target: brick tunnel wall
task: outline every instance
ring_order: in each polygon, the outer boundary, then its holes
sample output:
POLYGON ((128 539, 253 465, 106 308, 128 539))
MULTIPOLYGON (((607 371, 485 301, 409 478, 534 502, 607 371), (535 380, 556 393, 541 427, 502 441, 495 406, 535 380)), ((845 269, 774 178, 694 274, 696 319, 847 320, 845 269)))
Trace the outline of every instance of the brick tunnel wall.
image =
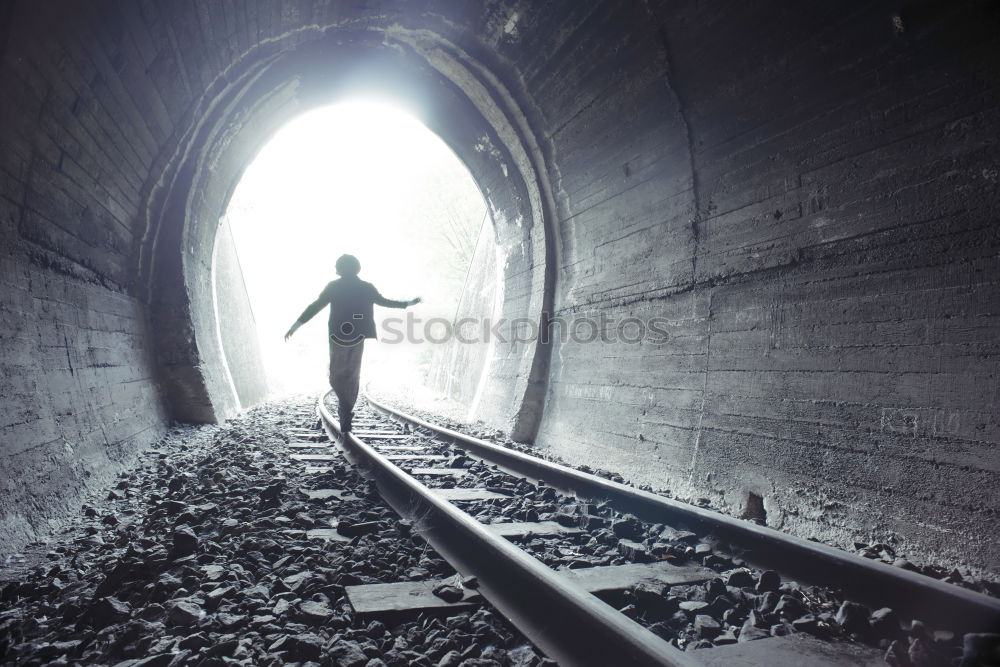
POLYGON ((846 545, 855 537, 897 537, 913 552, 996 569, 998 547, 991 535, 997 512, 996 413, 998 112, 996 3, 854 2, 827 7, 788 2, 529 2, 522 0, 348 4, 288 0, 263 3, 199 1, 188 3, 88 2, 6 3, 1 11, 0 202, 3 361, 0 463, 4 477, 2 548, 31 536, 163 430, 171 398, 157 391, 141 260, 149 242, 142 222, 159 167, 195 121, 198 99, 212 83, 223 86, 232 63, 261 44, 325 22, 346 25, 367 12, 418 30, 433 11, 491 70, 479 76, 502 83, 537 139, 545 191, 554 205, 555 315, 664 317, 667 341, 637 345, 553 344, 550 366, 512 361, 503 372, 530 367, 544 376, 517 381, 547 388, 537 442, 559 453, 739 514, 751 493, 761 497, 772 525, 846 545))

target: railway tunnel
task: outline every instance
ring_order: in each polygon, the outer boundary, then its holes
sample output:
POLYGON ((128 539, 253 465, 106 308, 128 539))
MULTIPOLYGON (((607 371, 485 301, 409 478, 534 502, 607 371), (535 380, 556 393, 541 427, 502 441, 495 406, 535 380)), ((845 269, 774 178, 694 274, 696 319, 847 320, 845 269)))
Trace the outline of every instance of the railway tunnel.
POLYGON ((496 280, 497 303, 484 313, 470 282, 465 315, 525 323, 536 333, 566 326, 574 335, 528 336, 468 353, 441 354, 434 372, 458 377, 451 397, 473 408, 469 418, 550 456, 618 474, 625 482, 850 551, 854 543, 887 543, 917 562, 960 568, 995 581, 998 567, 997 287, 1000 132, 1000 14, 994 2, 879 1, 829 4, 576 1, 313 2, 305 0, 159 3, 103 0, 99 2, 5 3, 0 34, 3 321, 1 549, 9 554, 71 522, 87 494, 103 491, 176 423, 224 423, 267 397, 247 315, 239 308, 244 292, 234 264, 216 256, 221 218, 245 168, 279 128, 307 111, 364 93, 392 98, 444 141, 468 170, 486 204, 495 256, 478 265, 481 280, 496 280), (238 358, 221 347, 226 338, 247 343, 238 358))

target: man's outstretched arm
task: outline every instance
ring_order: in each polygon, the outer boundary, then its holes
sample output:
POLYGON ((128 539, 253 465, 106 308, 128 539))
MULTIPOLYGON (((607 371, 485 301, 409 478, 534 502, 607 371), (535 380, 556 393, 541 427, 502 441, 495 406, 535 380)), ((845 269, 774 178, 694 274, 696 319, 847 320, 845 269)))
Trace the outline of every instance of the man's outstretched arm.
POLYGON ((405 308, 420 303, 422 298, 418 297, 404 301, 391 300, 384 297, 376 290, 374 299, 373 300, 374 304, 384 307, 391 308, 405 308))
POLYGON ((286 333, 284 337, 286 341, 304 324, 317 314, 321 310, 329 304, 329 297, 325 288, 317 300, 309 304, 297 320, 286 333))

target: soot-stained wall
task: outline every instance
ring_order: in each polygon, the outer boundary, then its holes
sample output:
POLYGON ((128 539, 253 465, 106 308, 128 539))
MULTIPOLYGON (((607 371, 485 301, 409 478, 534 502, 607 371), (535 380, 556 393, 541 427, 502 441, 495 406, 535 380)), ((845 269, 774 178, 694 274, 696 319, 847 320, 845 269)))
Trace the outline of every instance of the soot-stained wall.
POLYGON ((526 37, 513 57, 530 88, 546 135, 558 208, 560 253, 555 314, 567 318, 602 315, 614 321, 660 317, 668 334, 639 344, 555 343, 539 444, 572 460, 619 471, 629 479, 740 514, 758 514, 760 497, 770 525, 849 547, 854 539, 891 541, 909 555, 968 563, 996 572, 1000 554, 994 527, 1000 505, 998 401, 1000 146, 998 9, 992 3, 647 3, 581 4, 554 33, 560 40, 526 37))
POLYGON ((152 155, 148 135, 128 134, 119 95, 100 75, 92 51, 97 42, 84 24, 76 38, 58 46, 44 17, 26 16, 16 4, 6 3, 0 11, 0 91, 0 262, 2 281, 0 296, 0 365, 0 549, 6 550, 60 524, 86 491, 105 487, 119 467, 162 433, 166 412, 156 384, 143 303, 132 292, 131 256, 136 239, 134 219, 142 198, 143 165, 152 155))

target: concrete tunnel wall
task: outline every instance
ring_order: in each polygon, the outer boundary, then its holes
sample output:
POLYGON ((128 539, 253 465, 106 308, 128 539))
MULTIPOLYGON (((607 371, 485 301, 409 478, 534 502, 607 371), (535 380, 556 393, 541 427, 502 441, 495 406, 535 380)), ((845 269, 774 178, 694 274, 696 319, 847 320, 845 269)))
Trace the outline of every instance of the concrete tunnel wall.
POLYGON ((567 16, 555 34, 573 33, 564 58, 538 55, 534 40, 522 45, 515 66, 528 83, 546 135, 558 212, 557 316, 666 317, 667 342, 611 345, 555 344, 539 444, 566 458, 619 472, 629 479, 742 515, 762 499, 769 526, 849 547, 853 539, 887 541, 911 556, 1000 571, 1000 548, 995 527, 1000 508, 998 390, 1000 195, 1000 11, 990 3, 738 3, 650 2, 591 5, 567 16))
POLYGON ((855 538, 896 538, 903 550, 929 560, 950 558, 997 574, 997 419, 998 111, 998 13, 991 3, 852 2, 822 7, 789 2, 737 3, 501 0, 352 3, 302 1, 151 3, 110 1, 50 6, 24 2, 7 4, 2 39, 0 142, 4 360, 2 441, 4 545, 19 543, 66 511, 83 485, 99 481, 160 433, 168 416, 212 422, 234 411, 209 307, 211 252, 219 218, 241 171, 279 124, 303 110, 369 85, 401 96, 463 159, 485 194, 502 251, 504 316, 666 317, 669 338, 662 343, 497 346, 477 416, 555 453, 740 514, 752 494, 762 498, 771 526, 845 545, 855 538))

